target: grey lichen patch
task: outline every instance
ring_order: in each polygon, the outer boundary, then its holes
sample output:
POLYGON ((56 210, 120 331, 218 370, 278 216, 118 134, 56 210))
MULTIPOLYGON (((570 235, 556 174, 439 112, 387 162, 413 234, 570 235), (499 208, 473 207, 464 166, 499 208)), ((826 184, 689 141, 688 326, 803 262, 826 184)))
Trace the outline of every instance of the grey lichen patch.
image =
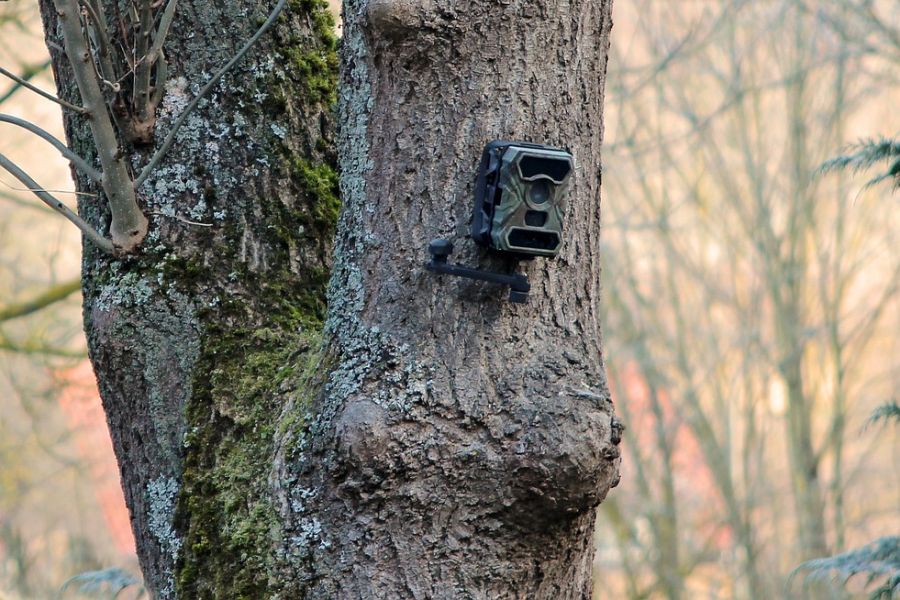
MULTIPOLYGON (((342 74, 341 91, 338 101, 339 134, 338 139, 342 209, 334 253, 334 265, 329 286, 329 310, 325 333, 334 361, 311 432, 312 439, 329 438, 347 410, 354 410, 354 402, 373 403, 387 418, 398 421, 407 418, 418 404, 424 403, 429 393, 427 382, 431 380, 430 367, 419 363, 412 348, 393 339, 391 335, 365 322, 363 315, 365 307, 364 276, 359 267, 373 239, 359 233, 368 230, 365 221, 370 215, 367 194, 367 180, 373 167, 369 143, 369 117, 373 102, 369 68, 369 53, 358 16, 365 7, 365 2, 355 0, 345 3, 346 22, 342 44, 343 62, 347 67, 342 74)), ((294 531, 295 552, 313 554, 322 551, 321 543, 327 543, 330 532, 317 530, 309 515, 300 511, 298 523, 305 524, 294 531)), ((294 508, 298 512, 309 503, 305 499, 294 497, 294 508)))
MULTIPOLYGON (((138 191, 144 205, 152 212, 166 217, 199 220, 223 220, 223 207, 212 207, 210 198, 226 198, 242 184, 228 164, 227 151, 230 139, 244 135, 244 127, 241 121, 232 122, 225 99, 233 93, 226 81, 221 81, 208 98, 203 98, 188 116, 176 135, 174 146, 144 182, 138 191)), ((167 92, 157 116, 156 141, 160 144, 200 90, 203 82, 188 82, 183 76, 167 81, 167 92)), ((133 167, 139 172, 148 157, 137 152, 132 158, 133 167)), ((150 245, 160 241, 160 229, 156 226, 147 238, 150 245)), ((243 151, 254 144, 253 139, 245 139, 243 151)))
POLYGON ((334 343, 339 362, 331 374, 327 389, 329 399, 319 417, 318 427, 327 428, 345 400, 360 392, 367 381, 383 377, 396 379, 396 386, 373 386, 369 399, 381 406, 404 412, 425 395, 430 375, 416 360, 410 348, 403 344, 398 344, 376 327, 371 327, 363 322, 361 316, 364 306, 363 277, 359 265, 372 239, 351 233, 367 230, 362 220, 366 218, 367 202, 366 179, 373 166, 369 152, 369 114, 372 108, 372 90, 369 77, 369 52, 360 23, 366 3, 359 0, 344 3, 348 16, 342 44, 343 62, 350 67, 344 72, 338 106, 340 125, 338 140, 338 153, 341 167, 341 197, 343 204, 339 227, 345 234, 339 235, 335 243, 334 264, 329 290, 329 315, 325 327, 326 335, 334 343))
POLYGON ((160 477, 150 481, 147 485, 146 492, 146 500, 148 508, 148 514, 147 521, 150 532, 157 542, 160 548, 169 558, 164 568, 166 583, 159 591, 159 597, 166 600, 175 598, 175 584, 174 573, 171 566, 177 561, 182 545, 182 540, 174 529, 173 524, 176 502, 179 491, 178 481, 171 477, 160 477))
POLYGON ((173 559, 177 559, 182 544, 182 540, 176 534, 172 524, 174 514, 175 504, 179 490, 178 480, 171 477, 160 477, 149 482, 147 486, 148 522, 151 532, 162 548, 169 552, 173 559))
MULTIPOLYGON (((302 454, 310 417, 309 364, 315 364, 324 314, 331 242, 339 204, 332 123, 337 65, 333 25, 325 0, 290 0, 291 10, 187 117, 170 150, 137 192, 153 226, 141 252, 121 261, 89 256, 86 262, 86 319, 110 415, 120 415, 118 453, 125 466, 125 483, 132 506, 150 503, 134 515, 139 531, 154 530, 140 549, 150 588, 162 598, 271 598, 269 579, 285 534, 271 486, 273 456, 285 446, 302 454), (213 225, 204 228, 187 220, 213 225)), ((153 135, 157 149, 211 74, 253 31, 266 6, 202 2, 184 6, 185 14, 173 26, 171 73, 153 135), (212 23, 198 21, 187 32, 182 29, 192 13, 212 16, 212 23)), ((134 172, 140 173, 155 149, 138 145, 125 148, 134 172)), ((95 203, 85 203, 92 219, 103 222, 95 203)), ((302 530, 316 532, 314 523, 302 530)))
MULTIPOLYGON (((368 123, 372 97, 368 66, 368 52, 362 31, 351 17, 342 42, 343 62, 351 67, 345 72, 338 104, 338 117, 340 125, 338 140, 338 152, 341 175, 340 187, 343 206, 339 224, 340 229, 347 232, 363 230, 359 226, 366 203, 366 176, 373 166, 369 156, 368 123)), ((329 318, 326 324, 326 332, 340 343, 349 342, 353 336, 357 318, 363 307, 362 276, 355 260, 365 251, 364 242, 360 237, 346 234, 338 236, 335 242, 333 273, 329 287, 329 318)), ((365 2, 352 0, 345 3, 345 9, 349 15, 359 14, 365 2)))
POLYGON ((94 310, 108 310, 114 307, 131 308, 139 307, 147 303, 154 295, 153 280, 145 274, 133 271, 123 271, 121 263, 111 263, 105 277, 106 281, 101 285, 97 298, 94 302, 94 310))
MULTIPOLYGON (((332 370, 325 392, 335 401, 331 403, 335 408, 341 404, 341 400, 362 394, 366 400, 399 415, 408 414, 416 403, 424 401, 428 392, 427 381, 431 379, 431 366, 423 364, 416 360, 413 349, 406 344, 399 344, 377 327, 366 327, 356 321, 356 335, 341 345, 342 359, 332 370)), ((328 418, 328 413, 324 411, 320 418, 328 418)))
POLYGON ((183 543, 173 522, 178 494, 184 429, 184 409, 191 391, 183 384, 189 379, 199 352, 196 298, 184 290, 185 281, 171 276, 166 262, 149 253, 122 261, 111 260, 93 264, 86 272, 85 311, 86 325, 95 363, 105 368, 99 381, 105 405, 109 412, 120 460, 132 460, 144 470, 123 479, 132 510, 140 512, 135 517, 138 527, 150 534, 143 542, 151 557, 147 576, 159 598, 175 598, 175 566, 183 543), (122 454, 123 448, 127 451, 138 448, 137 455, 122 454))
POLYGON ((167 307, 176 307, 171 313, 159 313, 158 327, 146 333, 148 347, 156 350, 144 360, 144 377, 150 384, 147 397, 148 406, 160 446, 168 455, 169 463, 180 464, 180 448, 184 435, 184 417, 181 411, 172 408, 187 406, 190 392, 183 384, 193 370, 200 353, 199 325, 193 300, 181 292, 170 288, 166 294, 167 307))

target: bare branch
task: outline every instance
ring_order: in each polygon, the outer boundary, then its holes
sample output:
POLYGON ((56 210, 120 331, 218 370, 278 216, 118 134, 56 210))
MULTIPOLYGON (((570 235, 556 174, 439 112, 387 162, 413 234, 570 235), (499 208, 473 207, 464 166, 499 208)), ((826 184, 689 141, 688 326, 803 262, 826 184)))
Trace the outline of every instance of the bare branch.
MULTIPOLYGON (((26 67, 23 74, 20 77, 26 82, 30 81, 30 80, 45 69, 50 65, 50 61, 48 60, 43 63, 35 67, 26 67)), ((4 93, 0 97, 0 105, 14 95, 19 90, 24 86, 18 82, 14 82, 14 84, 4 93)))
MULTIPOLYGON (((0 183, 12 190, 17 191, 23 191, 27 192, 42 191, 50 193, 70 194, 72 195, 98 198, 99 195, 92 193, 58 189, 42 188, 36 188, 16 187, 0 179, 0 183)), ((31 206, 39 206, 29 203, 27 203, 31 206)), ((45 207, 39 207, 44 211, 45 207)), ((8 197, 3 194, 4 199, 8 197)))
POLYGON ((98 40, 96 43, 97 47, 101 73, 103 78, 114 85, 117 79, 117 75, 114 64, 111 59, 111 45, 101 7, 87 0, 80 0, 98 40))
POLYGON ((171 218, 183 223, 196 226, 209 227, 213 227, 213 223, 209 223, 194 221, 175 215, 170 215, 165 213, 159 212, 150 212, 149 215, 171 218))
POLYGON ((78 278, 66 282, 57 284, 51 286, 35 297, 25 301, 8 305, 4 308, 0 308, 0 322, 9 320, 29 315, 49 306, 65 299, 75 292, 80 290, 80 279, 78 278))
POLYGON ((106 29, 105 23, 97 12, 95 7, 91 3, 86 0, 80 0, 80 3, 89 19, 92 24, 92 28, 96 31, 99 42, 98 49, 101 53, 108 53, 111 44, 106 29))
MULTIPOLYGON (((44 91, 30 83, 26 78, 20 77, 0 66, 0 74, 1 74, 16 82, 20 86, 30 90, 49 100, 54 102, 64 107, 79 113, 80 114, 88 114, 89 111, 85 108, 77 106, 44 91)), ((3 100, 11 96, 14 90, 12 90, 3 96, 3 100)))
POLYGON ((173 20, 177 4, 177 0, 169 0, 161 17, 159 25, 153 39, 153 43, 148 53, 146 58, 149 59, 151 65, 156 61, 162 51, 170 27, 173 20))
POLYGON ((37 196, 51 208, 60 213, 79 228, 85 236, 101 249, 110 254, 115 254, 115 248, 112 242, 103 237, 78 215, 63 203, 48 193, 42 190, 38 184, 26 173, 15 164, 2 154, 0 154, 0 165, 30 189, 37 196))
POLYGON ((113 242, 118 247, 127 252, 137 247, 146 235, 148 222, 138 207, 132 182, 127 166, 118 145, 118 140, 106 104, 81 27, 78 0, 54 0, 63 34, 66 53, 73 68, 73 73, 84 103, 92 115, 90 125, 102 168, 102 187, 108 199, 112 215, 110 230, 113 242))
POLYGON ((132 98, 134 121, 131 128, 135 138, 148 143, 152 141, 156 119, 155 115, 157 107, 163 96, 167 67, 163 54, 163 45, 174 17, 177 0, 169 0, 164 9, 157 29, 153 31, 154 17, 152 10, 156 5, 148 1, 141 2, 140 17, 135 41, 134 72, 132 98))
POLYGON ((163 97, 168 70, 163 48, 169 29, 174 18, 177 0, 169 0, 162 14, 159 25, 153 39, 153 44, 148 54, 144 59, 150 61, 150 65, 156 65, 153 83, 153 90, 148 100, 149 104, 148 110, 154 113, 163 97))
POLYGON ((168 72, 168 67, 164 53, 161 49, 157 60, 156 69, 154 77, 153 89, 153 93, 150 100, 155 111, 155 107, 159 106, 165 91, 165 84, 168 72))
POLYGON ((133 83, 133 91, 132 95, 135 111, 139 119, 143 121, 153 117, 148 114, 152 60, 149 59, 149 50, 151 42, 153 19, 151 0, 140 0, 138 25, 139 23, 139 30, 135 38, 135 73, 133 83))
POLYGON ((163 143, 141 172, 135 181, 135 188, 139 188, 153 170, 159 163, 173 143, 178 132, 190 114, 196 107, 201 99, 209 93, 221 78, 225 74, 236 64, 274 23, 286 5, 287 0, 279 0, 267 19, 242 48, 217 72, 211 78, 183 111, 173 125, 163 143))
MULTIPOLYGON (((7 201, 17 206, 28 209, 39 211, 44 214, 54 212, 43 204, 24 200, 15 195, 6 192, 0 189, 0 200, 7 201)), ((7 184, 0 179, 0 183, 7 184)), ((10 186, 13 190, 18 188, 10 186)))
POLYGON ((102 177, 101 173, 92 167, 82 158, 71 150, 61 141, 48 132, 34 124, 14 116, 0 113, 0 122, 4 122, 16 125, 29 131, 40 137, 52 145, 65 157, 91 179, 97 183, 101 182, 102 177))

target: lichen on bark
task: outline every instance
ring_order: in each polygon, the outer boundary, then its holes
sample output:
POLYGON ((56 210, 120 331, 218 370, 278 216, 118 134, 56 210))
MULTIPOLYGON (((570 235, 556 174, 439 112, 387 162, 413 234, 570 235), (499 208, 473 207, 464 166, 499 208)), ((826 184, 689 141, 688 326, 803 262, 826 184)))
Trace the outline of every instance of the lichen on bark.
MULTIPOLYGON (((197 107, 187 120, 169 153, 137 193, 151 220, 150 232, 139 254, 111 260, 85 245, 83 276, 86 329, 137 538, 138 553, 149 589, 159 598, 266 597, 273 588, 269 579, 278 560, 280 528, 269 483, 274 446, 286 435, 301 436, 308 402, 309 363, 317 358, 337 201, 332 109, 337 63, 333 20, 323 0, 292 0, 276 25, 197 107)), ((166 97, 157 115, 156 145, 207 78, 252 34, 271 9, 271 3, 214 3, 207 0, 180 0, 165 49, 170 66, 166 97)), ((61 97, 74 99, 70 68, 61 48, 52 2, 41 2, 61 97)), ((71 146, 92 157, 86 123, 69 114, 65 122, 71 146)), ((108 212, 98 203, 82 201, 82 214, 101 231, 107 231, 108 212)), ((155 148, 123 144, 123 153, 138 173, 155 148)), ((80 191, 94 191, 88 181, 78 180, 80 191)), ((114 14, 112 0, 104 1, 108 16, 114 14)))
MULTIPOLYGON (((85 321, 149 587, 161 598, 427 598, 584 598, 590 577, 592 510, 618 478, 617 430, 603 375, 598 319, 599 147, 610 2, 532 0, 442 2, 395 0, 346 0, 341 93, 335 97, 335 41, 323 0, 290 0, 290 12, 192 114, 171 152, 139 193, 153 217, 144 253, 121 262, 85 253, 85 321), (534 283, 530 306, 506 305, 495 287, 434 277, 424 272, 425 244, 436 235, 459 238, 459 259, 470 264, 498 264, 465 240, 476 157, 485 142, 498 137, 571 145, 579 163, 570 207, 569 240, 557 261, 523 265, 534 283), (330 253, 339 199, 331 104, 339 100, 342 212, 334 259, 330 253), (331 272, 328 314, 323 290, 331 272)), ((259 3, 182 0, 172 32, 170 92, 158 116, 157 142, 208 75, 268 14, 259 3)), ((134 168, 140 168, 152 149, 125 148, 134 168)), ((69 119, 68 134, 76 145, 84 143, 84 127, 69 119)), ((87 206, 88 217, 102 227, 103 211, 87 206)), ((65 60, 57 54, 55 63, 65 92, 65 60)))
MULTIPOLYGON (((239 92, 235 101, 264 95, 261 129, 266 132, 265 157, 283 189, 271 195, 263 191, 254 210, 261 211, 266 260, 264 269, 254 269, 252 260, 234 260, 240 267, 230 274, 247 294, 230 298, 204 320, 203 343, 192 386, 192 397, 187 409, 186 460, 177 523, 186 540, 178 568, 179 598, 271 598, 283 586, 276 575, 283 561, 284 531, 271 484, 273 458, 289 434, 299 443, 316 383, 313 367, 318 361, 331 242, 339 205, 335 159, 331 144, 331 107, 337 63, 333 20, 321 0, 289 2, 289 9, 269 44, 273 56, 258 89, 239 92)), ((226 235, 228 253, 246 246, 246 233, 240 222, 232 221, 226 235)))
POLYGON ((193 425, 185 440, 186 458, 178 526, 184 535, 185 551, 179 565, 178 596, 185 598, 271 598, 274 581, 273 575, 282 534, 278 512, 271 498, 269 479, 277 435, 286 428, 302 427, 308 403, 310 372, 304 365, 316 360, 318 345, 315 322, 300 318, 293 329, 287 325, 248 329, 238 327, 226 332, 212 328, 202 337, 209 342, 197 367, 187 418, 193 425), (290 414, 282 413, 289 395, 294 400, 290 414))

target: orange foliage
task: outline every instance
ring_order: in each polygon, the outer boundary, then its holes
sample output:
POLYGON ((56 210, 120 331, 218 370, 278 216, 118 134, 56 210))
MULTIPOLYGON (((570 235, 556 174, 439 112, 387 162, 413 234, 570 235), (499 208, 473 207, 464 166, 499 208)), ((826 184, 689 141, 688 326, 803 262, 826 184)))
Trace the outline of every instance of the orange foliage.
MULTIPOLYGON (((683 513, 691 517, 690 527, 712 548, 725 551, 734 544, 732 528, 720 522, 719 515, 723 514, 723 508, 713 474, 703 456, 700 444, 696 436, 677 413, 667 389, 656 389, 656 398, 662 418, 662 429, 666 432, 671 450, 671 468, 674 475, 675 492, 679 504, 692 507, 690 511, 683 513)), ((639 448, 648 449, 647 455, 653 454, 653 461, 662 460, 660 453, 648 451, 657 445, 657 419, 652 405, 651 390, 637 363, 630 360, 620 372, 621 388, 627 398, 620 398, 613 392, 614 403, 627 402, 631 417, 627 424, 639 448)), ((623 477, 629 477, 631 455, 626 452, 623 459, 623 477)))
POLYGON ((123 553, 135 553, 135 544, 128 513, 120 483, 118 470, 109 433, 92 369, 89 361, 84 360, 76 367, 59 371, 57 375, 60 385, 59 404, 65 416, 74 441, 82 460, 89 466, 89 472, 98 503, 102 510, 110 535, 119 551, 123 553))

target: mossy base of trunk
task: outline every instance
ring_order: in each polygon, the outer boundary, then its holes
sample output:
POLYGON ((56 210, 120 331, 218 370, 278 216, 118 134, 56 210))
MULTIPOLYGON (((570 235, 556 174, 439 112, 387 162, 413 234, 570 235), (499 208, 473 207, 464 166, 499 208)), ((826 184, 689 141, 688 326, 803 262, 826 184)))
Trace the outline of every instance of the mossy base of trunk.
POLYGON ((205 332, 187 415, 189 427, 185 442, 186 457, 176 526, 185 539, 178 565, 177 586, 179 598, 203 599, 208 598, 262 599, 271 597, 279 584, 274 580, 283 533, 270 482, 275 445, 287 429, 301 432, 305 424, 312 372, 318 359, 319 335, 315 322, 305 321, 291 327, 248 329, 237 327, 224 331, 213 325, 205 332))

